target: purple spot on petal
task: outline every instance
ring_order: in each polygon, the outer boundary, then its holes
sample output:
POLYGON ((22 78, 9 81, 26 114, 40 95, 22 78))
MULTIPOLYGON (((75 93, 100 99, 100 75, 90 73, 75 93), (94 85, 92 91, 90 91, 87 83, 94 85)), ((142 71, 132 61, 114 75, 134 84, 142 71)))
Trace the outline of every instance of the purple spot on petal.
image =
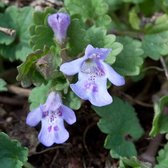
POLYGON ((57 114, 58 116, 62 116, 62 112, 60 111, 58 111, 57 114))
POLYGON ((58 126, 54 126, 54 131, 58 131, 59 130, 58 126))
POLYGON ((87 83, 84 85, 85 89, 89 89, 91 87, 91 83, 87 83))
POLYGON ((93 85, 92 91, 94 92, 98 92, 98 89, 96 85, 93 85))
POLYGON ((59 14, 56 15, 57 21, 59 18, 59 14))
POLYGON ((47 111, 43 111, 42 114, 42 118, 44 118, 48 116, 49 114, 49 112, 47 111))
POLYGON ((48 132, 51 132, 52 126, 49 126, 48 128, 48 132))

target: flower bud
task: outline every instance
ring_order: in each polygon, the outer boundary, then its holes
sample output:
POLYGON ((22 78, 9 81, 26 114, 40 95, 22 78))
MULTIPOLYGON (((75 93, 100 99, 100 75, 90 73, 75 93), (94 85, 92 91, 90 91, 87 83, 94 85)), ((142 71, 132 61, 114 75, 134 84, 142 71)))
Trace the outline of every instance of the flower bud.
POLYGON ((50 27, 51 27, 53 31, 57 41, 59 41, 57 42, 61 44, 65 41, 67 34, 67 30, 69 26, 70 22, 70 17, 67 13, 63 13, 59 12, 58 13, 52 14, 48 17, 48 23, 50 27))

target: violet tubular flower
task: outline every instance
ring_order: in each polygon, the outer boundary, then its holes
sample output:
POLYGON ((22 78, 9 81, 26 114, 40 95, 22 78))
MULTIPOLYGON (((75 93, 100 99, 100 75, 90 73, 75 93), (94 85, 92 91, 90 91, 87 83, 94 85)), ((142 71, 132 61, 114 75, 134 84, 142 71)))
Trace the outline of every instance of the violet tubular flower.
POLYGON ((95 48, 91 45, 88 45, 85 51, 85 55, 84 56, 73 61, 62 64, 60 68, 60 71, 67 75, 73 75, 78 73, 78 79, 77 83, 73 84, 70 85, 70 86, 74 93, 82 99, 87 100, 89 100, 93 105, 98 106, 104 106, 112 103, 112 98, 108 92, 107 89, 107 78, 112 83, 117 86, 121 86, 125 84, 125 82, 124 78, 120 75, 109 65, 104 62, 103 62, 108 55, 111 51, 111 49, 105 48, 95 48))
POLYGON ((63 143, 69 138, 69 134, 67 130, 65 129, 64 124, 64 120, 70 125, 76 122, 76 118, 75 114, 71 109, 64 105, 63 105, 60 97, 58 93, 54 92, 51 92, 48 97, 45 103, 45 104, 40 105, 40 106, 29 113, 27 117, 26 122, 28 125, 33 127, 35 126, 41 121, 42 124, 40 134, 39 132, 38 138, 40 142, 44 145, 48 147, 54 144, 54 143, 59 144, 63 143))
POLYGON ((59 12, 58 13, 52 14, 48 16, 48 23, 50 27, 51 27, 53 31, 57 41, 59 41, 57 42, 61 44, 65 41, 67 34, 67 30, 69 26, 70 22, 70 17, 67 13, 63 13, 59 12))

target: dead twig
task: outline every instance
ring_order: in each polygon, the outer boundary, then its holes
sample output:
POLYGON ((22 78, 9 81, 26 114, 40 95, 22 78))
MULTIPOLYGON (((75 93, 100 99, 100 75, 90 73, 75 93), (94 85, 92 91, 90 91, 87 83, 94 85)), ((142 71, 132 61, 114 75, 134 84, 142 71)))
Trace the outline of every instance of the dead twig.
POLYGON ((0 103, 5 104, 14 105, 15 106, 19 106, 23 105, 25 101, 22 99, 23 100, 19 99, 12 98, 1 96, 0 97, 0 103))
POLYGON ((97 123, 91 123, 91 124, 87 126, 84 132, 83 137, 83 143, 84 147, 87 152, 90 157, 91 155, 91 154, 87 146, 86 141, 86 137, 88 130, 96 124, 97 123))
POLYGON ((153 104, 146 103, 139 100, 133 98, 129 95, 122 92, 121 91, 121 95, 123 95, 127 100, 132 102, 133 104, 137 104, 141 106, 146 107, 153 108, 153 104))
POLYGON ((69 143, 64 143, 63 145, 59 145, 49 148, 46 149, 39 152, 31 153, 29 156, 42 154, 56 149, 65 148, 66 146, 66 148, 71 146, 71 144, 69 143))
POLYGON ((15 30, 7 28, 1 27, 0 28, 0 32, 5 33, 7 35, 11 36, 15 36, 16 32, 15 30))
POLYGON ((9 91, 18 95, 28 97, 30 94, 31 90, 29 89, 20 88, 20 87, 13 85, 8 85, 7 87, 9 91))

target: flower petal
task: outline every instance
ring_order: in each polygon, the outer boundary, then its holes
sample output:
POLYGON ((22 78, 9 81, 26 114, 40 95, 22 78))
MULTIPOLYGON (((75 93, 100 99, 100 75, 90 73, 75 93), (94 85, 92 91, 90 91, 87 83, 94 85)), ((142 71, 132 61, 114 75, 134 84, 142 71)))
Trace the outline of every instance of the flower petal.
POLYGON ((107 88, 106 83, 107 79, 104 77, 100 77, 102 78, 97 78, 96 81, 96 85, 97 87, 95 92, 90 92, 89 99, 89 100, 91 103, 92 104, 96 106, 100 106, 99 107, 107 105, 112 103, 112 98, 108 92, 107 93, 107 88))
POLYGON ((79 81, 77 83, 69 85, 74 93, 82 99, 87 100, 89 100, 93 105, 98 106, 104 106, 108 104, 112 103, 112 98, 107 91, 106 81, 107 82, 106 76, 100 77, 96 77, 95 83, 91 81, 88 81, 89 75, 84 73, 79 73, 78 77, 79 81))
POLYGON ((90 44, 86 47, 85 52, 85 57, 88 58, 93 58, 94 59, 95 54, 97 57, 95 58, 99 60, 100 59, 104 60, 108 55, 111 51, 113 49, 105 48, 95 48, 91 45, 90 44))
POLYGON ((63 118, 67 123, 71 125, 72 124, 76 122, 76 117, 74 111, 68 107, 64 105, 62 105, 60 109, 62 113, 63 117, 63 118))
POLYGON ((39 107, 35 109, 30 112, 29 113, 26 119, 26 124, 33 127, 37 125, 40 121, 42 118, 42 112, 40 107, 39 107))
POLYGON ((48 96, 48 97, 45 104, 42 106, 43 111, 51 111, 49 110, 55 111, 61 106, 62 102, 59 94, 55 92, 51 92, 48 96))
POLYGON ((55 139, 53 138, 55 138, 54 135, 54 131, 51 125, 49 125, 47 120, 43 119, 42 122, 41 130, 38 136, 39 141, 44 145, 48 147, 52 145, 53 145, 55 139))
POLYGON ((60 66, 60 71, 67 75, 73 75, 79 72, 80 71, 80 67, 82 63, 86 58, 82 57, 82 58, 77 59, 73 61, 65 63, 60 66))
POLYGON ((60 119, 58 124, 57 125, 57 130, 53 133, 55 134, 54 139, 55 139, 54 142, 58 144, 64 143, 69 137, 69 132, 65 129, 63 121, 63 119, 60 119))
POLYGON ((87 100, 88 98, 86 90, 84 89, 84 85, 83 81, 78 81, 78 82, 74 84, 70 84, 70 87, 75 94, 79 97, 84 100, 87 100))
POLYGON ((89 58, 90 55, 92 55, 95 49, 90 43, 86 48, 85 51, 85 57, 89 58))
POLYGON ((104 66, 106 75, 107 77, 111 82, 112 83, 117 86, 121 86, 125 84, 125 81, 124 77, 117 73, 112 67, 107 64, 102 62, 103 66, 104 66))

